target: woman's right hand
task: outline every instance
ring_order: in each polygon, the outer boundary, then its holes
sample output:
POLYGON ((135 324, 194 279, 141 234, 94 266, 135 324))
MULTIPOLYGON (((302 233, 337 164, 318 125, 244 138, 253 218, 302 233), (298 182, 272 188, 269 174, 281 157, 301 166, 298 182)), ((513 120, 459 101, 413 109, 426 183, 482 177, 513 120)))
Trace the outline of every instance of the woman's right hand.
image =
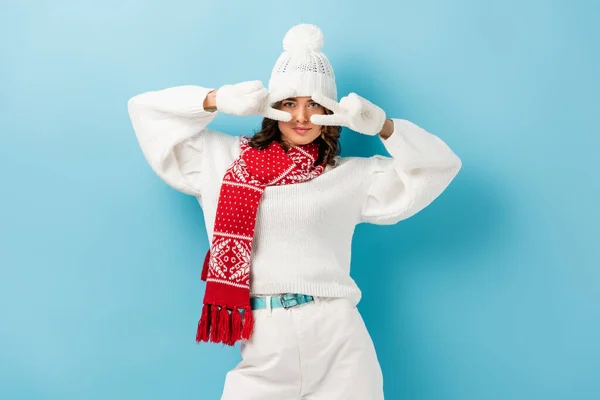
POLYGON ((225 85, 216 90, 216 106, 217 110, 230 114, 240 116, 245 116, 255 114, 261 115, 268 118, 281 121, 288 121, 292 118, 290 113, 272 108, 274 101, 266 88, 264 88, 261 81, 256 80, 254 81, 248 81, 231 85, 225 85))

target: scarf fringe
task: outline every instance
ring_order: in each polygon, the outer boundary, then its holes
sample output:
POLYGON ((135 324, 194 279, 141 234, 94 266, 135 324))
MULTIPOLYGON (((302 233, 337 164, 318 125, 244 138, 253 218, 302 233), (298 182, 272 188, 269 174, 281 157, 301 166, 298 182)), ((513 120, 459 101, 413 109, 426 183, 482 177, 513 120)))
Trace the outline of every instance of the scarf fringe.
POLYGON ((231 319, 229 311, 225 308, 221 308, 220 314, 219 327, 219 342, 229 344, 231 336, 231 319))
POLYGON ((210 320, 207 315, 207 321, 210 321, 209 329, 210 331, 210 342, 217 343, 219 342, 219 338, 218 325, 220 311, 218 305, 211 305, 210 320))
POLYGON ((231 342, 234 343, 242 339, 242 323, 243 325, 242 316, 240 311, 238 308, 234 308, 232 312, 232 323, 231 325, 232 329, 231 342))
POLYGON ((234 346, 236 342, 242 339, 248 340, 251 337, 254 326, 254 320, 253 315, 250 309, 241 309, 236 307, 232 310, 214 304, 212 305, 204 304, 196 335, 196 342, 203 342, 222 343, 230 346, 234 346), (241 311, 244 311, 243 318, 241 311))
POLYGON ((208 323, 209 318, 210 310, 209 306, 205 304, 202 311, 202 317, 198 323, 198 327, 196 337, 196 341, 199 342, 203 341, 208 343, 209 339, 210 326, 208 323))
POLYGON ((248 340, 251 336, 253 331, 254 325, 253 313, 250 309, 246 309, 244 313, 244 323, 243 328, 241 333, 242 339, 248 340))

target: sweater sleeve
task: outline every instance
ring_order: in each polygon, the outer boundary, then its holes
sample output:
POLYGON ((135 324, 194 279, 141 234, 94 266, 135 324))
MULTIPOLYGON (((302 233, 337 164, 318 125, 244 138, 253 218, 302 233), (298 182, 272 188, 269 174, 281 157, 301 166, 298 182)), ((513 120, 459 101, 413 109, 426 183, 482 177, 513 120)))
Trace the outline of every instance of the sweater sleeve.
POLYGON ((143 152, 149 164, 159 177, 172 187, 182 192, 196 196, 200 196, 199 188, 201 173, 200 165, 203 158, 205 129, 218 112, 211 112, 204 110, 203 103, 206 96, 212 89, 188 85, 168 88, 163 90, 146 92, 135 96, 128 101, 128 112, 137 138, 143 152))
POLYGON ((374 163, 371 174, 371 179, 365 200, 362 207, 360 222, 372 223, 382 225, 390 225, 412 216, 427 206, 442 193, 458 173, 462 165, 461 161, 445 142, 409 121, 397 119, 393 119, 394 125, 394 133, 387 139, 380 138, 392 158, 378 155, 371 157, 374 163))

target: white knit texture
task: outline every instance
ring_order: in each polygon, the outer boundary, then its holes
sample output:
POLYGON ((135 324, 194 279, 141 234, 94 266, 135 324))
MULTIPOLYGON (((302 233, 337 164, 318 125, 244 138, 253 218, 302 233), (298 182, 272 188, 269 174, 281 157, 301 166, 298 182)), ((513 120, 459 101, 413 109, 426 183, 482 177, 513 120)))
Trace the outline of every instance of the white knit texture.
MULTIPOLYGON (((441 139, 406 120, 394 119, 395 132, 386 140, 381 139, 391 157, 377 155, 370 157, 338 157, 336 167, 328 166, 321 176, 304 183, 267 187, 260 202, 253 243, 251 267, 251 294, 300 293, 317 296, 346 297, 357 304, 362 294, 350 275, 352 235, 358 223, 394 224, 419 212, 443 192, 461 168, 461 161, 441 139)), ((239 154, 239 137, 211 130, 206 127, 219 112, 203 111, 202 104, 210 89, 197 86, 180 86, 141 94, 129 100, 128 107, 133 127, 144 155, 157 175, 175 189, 196 196, 203 210, 208 239, 206 250, 212 240, 214 223, 222 179, 226 171, 239 154)), ((372 268, 372 265, 359 265, 355 268, 372 268)), ((203 260, 198 259, 199 273, 203 260)))
POLYGON ((315 91, 337 101, 337 91, 333 69, 327 57, 320 51, 323 44, 323 37, 319 28, 309 24, 300 24, 291 28, 283 39, 284 51, 277 60, 273 68, 269 82, 269 92, 278 92, 285 88, 290 87, 296 89, 294 96, 311 96, 315 91))

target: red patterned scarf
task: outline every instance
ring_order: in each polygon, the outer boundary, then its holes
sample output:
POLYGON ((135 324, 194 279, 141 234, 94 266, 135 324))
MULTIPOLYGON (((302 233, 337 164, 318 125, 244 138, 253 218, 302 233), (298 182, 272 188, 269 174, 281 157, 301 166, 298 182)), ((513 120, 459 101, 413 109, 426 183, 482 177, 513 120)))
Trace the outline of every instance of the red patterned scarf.
POLYGON ((274 140, 264 151, 248 146, 249 137, 242 136, 240 140, 241 153, 224 175, 217 207, 212 244, 206 255, 201 278, 207 282, 204 299, 204 304, 196 336, 197 341, 220 343, 232 346, 240 339, 247 339, 251 337, 254 323, 250 306, 250 265, 253 237, 259 203, 266 186, 300 183, 317 177, 325 170, 325 164, 314 165, 318 157, 318 144, 314 143, 293 147, 286 153, 278 142, 274 140))

